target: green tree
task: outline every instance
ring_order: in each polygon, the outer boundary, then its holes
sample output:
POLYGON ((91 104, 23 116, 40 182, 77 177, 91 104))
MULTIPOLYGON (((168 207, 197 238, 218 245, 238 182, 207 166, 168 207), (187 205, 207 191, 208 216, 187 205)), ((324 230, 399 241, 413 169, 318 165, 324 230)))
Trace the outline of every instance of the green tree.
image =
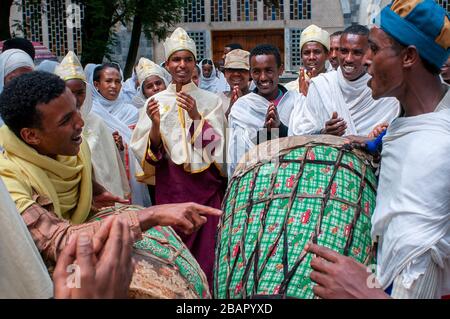
POLYGON ((162 40, 167 34, 168 29, 181 21, 182 9, 184 4, 184 0, 129 0, 123 2, 124 7, 123 11, 125 14, 123 22, 133 24, 129 48, 126 64, 124 71, 124 76, 128 78, 131 74, 136 60, 139 47, 139 42, 142 31, 148 39, 155 37, 162 40))

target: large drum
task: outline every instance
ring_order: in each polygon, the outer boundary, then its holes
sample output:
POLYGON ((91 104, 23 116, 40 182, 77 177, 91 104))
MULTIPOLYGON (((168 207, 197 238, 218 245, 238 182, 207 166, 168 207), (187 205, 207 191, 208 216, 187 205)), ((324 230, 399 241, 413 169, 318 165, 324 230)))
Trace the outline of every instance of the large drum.
MULTIPOLYGON (((150 229, 143 233, 143 239, 134 244, 133 258, 136 262, 136 266, 130 286, 129 295, 132 298, 186 299, 207 299, 211 298, 206 277, 200 266, 179 237, 171 227, 164 227, 158 226, 150 229)), ((95 215, 94 219, 100 219, 125 210, 141 210, 143 207, 135 206, 121 206, 108 208, 95 215)))
POLYGON ((310 266, 312 255, 304 251, 305 244, 312 241, 367 264, 373 262, 373 247, 370 234, 371 228, 371 218, 375 205, 377 182, 370 155, 358 150, 350 150, 342 138, 330 136, 293 137, 270 141, 259 145, 246 154, 246 159, 239 164, 230 182, 223 204, 224 214, 219 225, 214 275, 214 297, 219 298, 258 298, 262 297, 285 298, 314 298, 313 285, 309 276, 312 270, 310 266))

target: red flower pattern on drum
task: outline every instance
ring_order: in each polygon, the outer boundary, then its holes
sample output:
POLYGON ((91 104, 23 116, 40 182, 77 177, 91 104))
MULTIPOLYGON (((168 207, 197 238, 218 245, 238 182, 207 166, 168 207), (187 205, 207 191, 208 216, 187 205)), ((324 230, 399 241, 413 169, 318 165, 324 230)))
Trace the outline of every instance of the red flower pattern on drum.
POLYGON ((323 192, 323 188, 321 187, 319 187, 316 192, 316 195, 322 194, 323 192))
POLYGON ((344 236, 347 237, 349 236, 352 228, 352 225, 351 224, 347 224, 344 229, 344 236))
POLYGON ((294 184, 294 181, 295 175, 291 175, 291 177, 289 177, 286 181, 286 187, 288 188, 292 188, 294 184))
POLYGON ((242 289, 242 282, 240 282, 236 285, 235 289, 234 294, 235 292, 235 295, 241 294, 240 293, 242 289))
POLYGON ((369 202, 365 202, 364 205, 364 210, 367 215, 369 215, 370 211, 370 204, 369 202))
POLYGON ((306 224, 310 221, 311 209, 306 209, 308 210, 304 212, 301 216, 301 222, 302 224, 306 224))
POLYGON ((278 294, 279 293, 280 285, 277 285, 274 289, 273 294, 278 294))
POLYGON ((240 242, 238 242, 233 249, 232 256, 235 257, 237 256, 239 250, 240 242))
POLYGON ((331 187, 331 196, 332 196, 334 197, 337 191, 338 186, 337 183, 333 183, 331 187))
POLYGON ((352 169, 354 169, 354 165, 352 161, 349 162, 349 167, 352 169))
POLYGON ((307 155, 307 159, 313 161, 315 160, 315 154, 313 150, 310 150, 307 155))

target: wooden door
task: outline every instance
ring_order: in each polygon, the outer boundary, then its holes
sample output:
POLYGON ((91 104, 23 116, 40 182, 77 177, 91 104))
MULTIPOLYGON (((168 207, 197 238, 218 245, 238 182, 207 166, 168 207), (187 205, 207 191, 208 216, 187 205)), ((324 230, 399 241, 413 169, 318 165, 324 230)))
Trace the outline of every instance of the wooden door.
POLYGON ((282 60, 284 64, 284 29, 265 29, 263 30, 242 30, 212 31, 212 39, 213 59, 215 63, 222 58, 225 45, 232 43, 240 43, 244 50, 251 51, 252 48, 259 44, 271 44, 276 46, 280 51, 282 60))

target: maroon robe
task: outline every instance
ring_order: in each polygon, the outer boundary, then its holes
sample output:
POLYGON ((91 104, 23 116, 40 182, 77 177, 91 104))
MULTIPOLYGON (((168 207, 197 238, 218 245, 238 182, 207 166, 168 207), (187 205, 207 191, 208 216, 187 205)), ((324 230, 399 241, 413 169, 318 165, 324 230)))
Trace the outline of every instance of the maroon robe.
MULTIPOLYGON (((175 164, 170 158, 161 143, 160 148, 156 149, 151 145, 150 150, 153 156, 147 153, 146 161, 155 167, 155 196, 157 205, 166 204, 188 202, 192 202, 220 209, 226 187, 226 178, 222 177, 218 168, 213 164, 207 169, 199 173, 190 173, 185 171, 182 165, 175 164), (154 161, 155 157, 158 161, 154 161)), ((198 262, 207 277, 210 288, 212 290, 215 249, 215 242, 219 217, 211 216, 207 216, 207 222, 196 232, 190 235, 186 235, 175 229, 198 262)), ((203 138, 200 145, 204 148, 209 144, 213 142, 217 142, 218 136, 213 135, 208 139, 204 138, 200 133, 198 138, 203 138)), ((203 128, 203 132, 210 128, 209 124, 205 121, 203 128)), ((190 131, 192 136, 194 129, 192 124, 190 131)))

